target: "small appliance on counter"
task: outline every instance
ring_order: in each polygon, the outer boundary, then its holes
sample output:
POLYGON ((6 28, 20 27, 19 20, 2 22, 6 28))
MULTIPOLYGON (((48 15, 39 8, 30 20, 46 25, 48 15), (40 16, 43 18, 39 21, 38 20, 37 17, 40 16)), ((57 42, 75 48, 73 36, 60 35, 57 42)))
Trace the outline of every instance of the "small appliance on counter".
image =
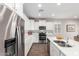
POLYGON ((64 38, 65 37, 61 34, 57 34, 56 37, 56 38, 58 41, 62 41, 64 38))
POLYGON ((79 35, 75 36, 74 35, 74 40, 79 42, 79 35))

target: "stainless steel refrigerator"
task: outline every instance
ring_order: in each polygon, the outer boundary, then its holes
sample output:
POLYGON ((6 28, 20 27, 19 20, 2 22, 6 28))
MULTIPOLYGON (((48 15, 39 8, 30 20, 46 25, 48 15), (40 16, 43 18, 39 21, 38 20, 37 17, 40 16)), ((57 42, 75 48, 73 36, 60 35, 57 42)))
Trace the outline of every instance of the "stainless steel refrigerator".
POLYGON ((0 56, 12 56, 16 55, 17 56, 24 56, 25 55, 24 52, 24 20, 19 16, 11 10, 6 6, 2 4, 0 4, 0 56))
POLYGON ((16 54, 16 56, 24 56, 24 52, 25 54, 24 49, 24 20, 18 16, 17 20, 16 33, 15 32, 16 42, 15 47, 16 49, 15 48, 16 54))

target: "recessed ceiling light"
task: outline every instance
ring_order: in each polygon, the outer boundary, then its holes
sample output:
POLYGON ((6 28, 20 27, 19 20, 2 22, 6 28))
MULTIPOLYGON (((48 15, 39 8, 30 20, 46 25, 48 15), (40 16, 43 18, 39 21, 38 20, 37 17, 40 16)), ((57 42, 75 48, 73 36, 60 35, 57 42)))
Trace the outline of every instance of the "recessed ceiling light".
POLYGON ((57 5, 61 5, 61 3, 57 3, 57 5))
POLYGON ((39 16, 41 16, 40 12, 38 15, 39 16))
POLYGON ((74 18, 77 18, 77 16, 74 16, 74 18))
POLYGON ((38 7, 42 7, 42 4, 38 4, 38 7))
POLYGON ((52 14, 52 16, 55 16, 55 14, 52 14))

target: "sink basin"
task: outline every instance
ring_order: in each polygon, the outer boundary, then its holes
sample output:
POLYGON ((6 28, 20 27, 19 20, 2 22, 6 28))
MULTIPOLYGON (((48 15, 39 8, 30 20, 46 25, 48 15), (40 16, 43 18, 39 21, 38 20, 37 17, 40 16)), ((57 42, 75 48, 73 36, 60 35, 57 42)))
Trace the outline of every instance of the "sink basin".
POLYGON ((54 40, 54 42, 58 44, 59 46, 64 47, 73 47, 71 45, 67 44, 65 43, 67 42, 61 41, 54 40))

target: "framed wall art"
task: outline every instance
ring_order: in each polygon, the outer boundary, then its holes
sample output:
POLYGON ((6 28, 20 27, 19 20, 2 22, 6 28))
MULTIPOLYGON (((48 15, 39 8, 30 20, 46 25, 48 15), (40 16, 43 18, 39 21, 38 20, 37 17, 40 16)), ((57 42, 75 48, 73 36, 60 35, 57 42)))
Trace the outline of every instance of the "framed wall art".
POLYGON ((69 32, 75 32, 75 24, 67 24, 66 27, 66 31, 69 32))

